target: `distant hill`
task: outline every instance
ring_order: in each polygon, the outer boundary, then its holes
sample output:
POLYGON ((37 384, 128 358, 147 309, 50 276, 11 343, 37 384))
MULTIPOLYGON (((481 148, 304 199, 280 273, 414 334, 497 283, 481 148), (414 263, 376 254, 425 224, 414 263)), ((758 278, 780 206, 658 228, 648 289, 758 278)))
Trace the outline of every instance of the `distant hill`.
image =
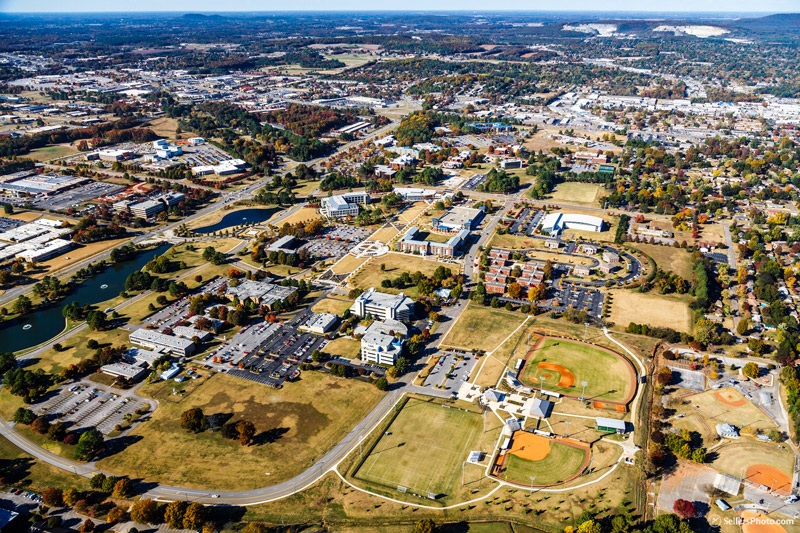
POLYGON ((226 18, 220 15, 215 14, 209 15, 198 13, 188 13, 181 16, 182 19, 186 20, 201 21, 205 21, 222 20, 226 18))
POLYGON ((800 33, 800 13, 785 13, 781 14, 776 14, 758 18, 750 19, 743 19, 736 21, 729 22, 727 25, 758 33, 767 33, 771 32, 780 33, 800 33))

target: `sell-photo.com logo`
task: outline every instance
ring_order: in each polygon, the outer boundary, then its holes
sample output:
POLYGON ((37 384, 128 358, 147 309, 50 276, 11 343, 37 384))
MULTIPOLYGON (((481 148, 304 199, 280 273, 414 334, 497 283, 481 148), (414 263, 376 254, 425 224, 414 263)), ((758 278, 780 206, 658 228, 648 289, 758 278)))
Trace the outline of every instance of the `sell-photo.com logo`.
POLYGON ((740 526, 745 524, 754 525, 794 525, 796 520, 789 518, 772 518, 764 516, 760 516, 750 517, 746 519, 739 517, 735 517, 731 518, 714 515, 709 518, 709 523, 716 526, 729 525, 736 525, 740 526))

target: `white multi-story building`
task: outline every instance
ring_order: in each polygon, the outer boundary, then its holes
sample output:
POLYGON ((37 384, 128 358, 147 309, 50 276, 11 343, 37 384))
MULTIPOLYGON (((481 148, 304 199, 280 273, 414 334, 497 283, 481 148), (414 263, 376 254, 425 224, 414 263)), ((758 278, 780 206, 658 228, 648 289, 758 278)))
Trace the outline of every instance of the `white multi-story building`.
POLYGON ((321 213, 328 218, 341 218, 349 216, 357 216, 361 205, 368 205, 370 201, 370 196, 365 192, 352 192, 339 195, 323 198, 321 202, 321 213))
POLYGON ((407 328, 401 323, 394 320, 388 320, 384 322, 376 320, 369 325, 361 340, 361 357, 363 361, 386 365, 394 365, 398 359, 402 354, 404 341, 404 337, 407 333, 407 328))
POLYGON ((402 321, 411 319, 414 304, 413 300, 401 293, 395 295, 378 292, 374 288, 370 288, 356 298, 355 302, 351 308, 351 312, 358 316, 364 316, 369 315, 381 320, 397 320, 402 321))

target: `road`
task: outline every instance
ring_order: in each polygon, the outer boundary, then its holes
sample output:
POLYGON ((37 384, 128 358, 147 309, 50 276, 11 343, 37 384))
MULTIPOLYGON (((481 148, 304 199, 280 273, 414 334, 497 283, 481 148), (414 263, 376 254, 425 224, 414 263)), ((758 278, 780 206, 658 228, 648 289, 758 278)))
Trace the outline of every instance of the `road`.
MULTIPOLYGON (((159 227, 133 237, 129 242, 136 244, 173 231, 180 226, 191 222, 224 207, 230 203, 252 197, 255 192, 271 181, 274 177, 266 177, 242 189, 222 194, 219 200, 178 221, 159 227)), ((399 120, 393 120, 388 124, 363 137, 340 146, 334 153, 304 162, 307 166, 312 167, 353 147, 372 138, 384 135, 390 131, 398 124, 399 120)), ((53 274, 62 278, 70 275, 92 263, 105 259, 110 255, 111 249, 77 262, 53 274)), ((0 298, 0 305, 9 302, 30 291, 34 283, 17 287, 7 290, 0 298)), ((292 161, 285 169, 292 168, 300 164, 292 161)), ((301 206, 294 206, 292 214, 301 206)), ((278 220, 281 220, 292 213, 288 213, 278 220)), ((46 167, 61 168, 50 165, 46 167)))

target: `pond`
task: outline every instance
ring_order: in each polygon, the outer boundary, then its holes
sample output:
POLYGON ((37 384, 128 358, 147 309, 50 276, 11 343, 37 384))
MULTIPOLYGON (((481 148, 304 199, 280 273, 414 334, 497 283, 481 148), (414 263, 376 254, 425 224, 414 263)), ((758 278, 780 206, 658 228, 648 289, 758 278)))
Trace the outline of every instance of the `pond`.
POLYGON ((260 223, 270 219, 273 215, 282 209, 275 207, 273 208, 250 208, 233 211, 225 215, 220 221, 215 224, 193 229, 191 230, 196 233, 211 233, 233 227, 253 223, 260 223))
POLYGON ((0 350, 14 352, 22 350, 44 343, 59 334, 65 327, 66 321, 62 314, 62 308, 75 300, 81 305, 94 304, 107 300, 117 295, 124 289, 125 281, 130 274, 140 269, 156 255, 164 254, 172 245, 166 244, 155 249, 144 251, 138 254, 133 258, 108 267, 105 271, 85 280, 71 292, 67 298, 56 304, 3 323, 0 327, 0 350))

